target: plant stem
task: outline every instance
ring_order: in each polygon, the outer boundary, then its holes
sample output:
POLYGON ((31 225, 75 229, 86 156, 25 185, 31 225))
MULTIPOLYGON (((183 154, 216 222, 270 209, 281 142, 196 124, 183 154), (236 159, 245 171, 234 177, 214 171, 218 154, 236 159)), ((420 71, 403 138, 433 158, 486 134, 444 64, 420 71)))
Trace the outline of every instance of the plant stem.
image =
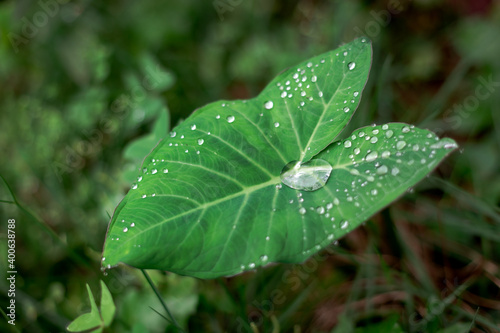
POLYGON ((141 271, 151 287, 162 305, 167 314, 174 326, 180 330, 180 331, 185 332, 179 325, 178 323, 168 308, 162 297, 146 270, 142 269, 141 270, 141 271))
POLYGON ((66 242, 62 240, 56 232, 46 224, 43 220, 39 218, 33 213, 27 209, 22 206, 15 195, 12 189, 4 177, 1 174, 0 177, 3 181, 12 197, 13 201, 1 200, 0 199, 0 203, 12 204, 16 205, 19 209, 31 218, 40 227, 49 234, 54 241, 60 245, 65 248, 70 258, 76 262, 88 268, 89 270, 94 271, 94 269, 91 265, 86 259, 82 257, 67 246, 66 242))

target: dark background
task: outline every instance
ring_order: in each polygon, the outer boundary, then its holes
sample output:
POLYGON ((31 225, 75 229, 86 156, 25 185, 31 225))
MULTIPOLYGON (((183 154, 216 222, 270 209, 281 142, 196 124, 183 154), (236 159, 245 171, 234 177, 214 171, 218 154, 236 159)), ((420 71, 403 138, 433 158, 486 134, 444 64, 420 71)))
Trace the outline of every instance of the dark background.
MULTIPOLYGON (((191 332, 251 332, 250 321, 262 332, 271 332, 275 320, 283 332, 354 332, 380 332, 382 325, 395 320, 404 332, 494 332, 500 331, 500 172, 499 154, 500 142, 500 1, 405 0, 391 1, 222 0, 218 1, 88 1, 44 0, 40 1, 0 1, 0 173, 7 181, 23 208, 15 205, 6 185, 0 183, 0 263, 7 268, 7 219, 16 219, 17 317, 15 328, 1 320, 1 332, 63 332, 70 321, 89 310, 85 283, 99 296, 99 278, 105 281, 112 293, 118 310, 110 332, 176 332, 151 307, 162 313, 160 304, 138 270, 121 266, 105 276, 99 270, 100 255, 110 214, 127 191, 143 154, 130 148, 137 139, 151 133, 162 112, 169 111, 171 128, 197 108, 218 99, 252 98, 281 70, 365 34, 373 41, 374 57, 370 78, 359 107, 347 131, 372 123, 407 122, 455 139, 461 146, 431 176, 335 245, 320 260, 312 259, 303 265, 278 265, 232 278, 203 281, 154 271, 150 273, 180 324, 191 332)), ((0 281, 2 311, 8 304, 6 279, 0 281)))

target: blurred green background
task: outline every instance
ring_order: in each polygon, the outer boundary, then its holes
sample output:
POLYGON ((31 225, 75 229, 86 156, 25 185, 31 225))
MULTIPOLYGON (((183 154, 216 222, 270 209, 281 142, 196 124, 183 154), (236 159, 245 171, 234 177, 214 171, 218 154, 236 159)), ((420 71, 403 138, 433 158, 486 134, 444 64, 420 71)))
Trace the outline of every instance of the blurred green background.
MULTIPOLYGON (((3 313, 0 328, 2 332, 63 332, 70 321, 90 309, 85 287, 87 282, 97 296, 101 278, 112 292, 118 311, 109 332, 177 332, 158 312, 165 316, 159 302, 140 271, 125 266, 103 275, 100 270, 100 253, 110 215, 129 188, 143 157, 165 133, 197 108, 215 100, 253 97, 276 75, 287 67, 365 34, 373 41, 374 57, 370 78, 359 108, 345 133, 370 123, 407 122, 455 139, 461 146, 434 173, 407 194, 325 252, 301 265, 276 265, 235 277, 204 281, 160 272, 149 272, 180 324, 189 332, 272 332, 309 332, 500 332, 500 45, 500 1, 444 0, 336 1, 316 0, 116 1, 0 1, 0 146, 1 156, 0 171, 24 209, 17 208, 5 183, 0 184, 0 261, 3 273, 7 271, 7 219, 16 219, 16 326, 8 325, 3 313)), ((0 279, 2 313, 8 304, 6 278, 0 279)))

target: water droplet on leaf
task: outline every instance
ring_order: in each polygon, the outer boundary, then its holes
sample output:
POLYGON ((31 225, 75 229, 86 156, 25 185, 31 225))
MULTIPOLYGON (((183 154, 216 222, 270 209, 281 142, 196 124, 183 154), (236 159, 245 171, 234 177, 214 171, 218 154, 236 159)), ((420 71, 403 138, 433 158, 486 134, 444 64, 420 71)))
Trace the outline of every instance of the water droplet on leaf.
POLYGON ((264 107, 269 110, 273 108, 274 105, 272 101, 267 101, 266 103, 265 101, 264 107))
POLYGON ((287 164, 283 169, 281 175, 281 179, 284 184, 294 189, 309 191, 314 191, 323 187, 327 182, 332 170, 332 166, 327 161, 320 159, 314 159, 303 164, 299 161, 293 161, 287 164))

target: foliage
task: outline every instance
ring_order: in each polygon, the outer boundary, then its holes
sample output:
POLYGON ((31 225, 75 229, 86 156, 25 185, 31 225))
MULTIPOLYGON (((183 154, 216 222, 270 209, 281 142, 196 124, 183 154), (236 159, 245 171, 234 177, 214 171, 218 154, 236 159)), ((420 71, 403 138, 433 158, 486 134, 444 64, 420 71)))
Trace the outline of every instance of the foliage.
POLYGON ((89 331, 95 333, 101 333, 105 327, 109 327, 115 314, 116 308, 112 298, 111 294, 105 284, 101 280, 101 293, 100 312, 97 306, 95 300, 90 288, 87 283, 87 288, 91 309, 89 313, 82 314, 70 323, 67 328, 69 332, 76 332, 89 331))
MULTIPOLYGON (((178 125, 197 107, 219 99, 248 99, 260 93, 270 78, 289 66, 366 34, 373 42, 373 66, 358 109, 338 140, 345 140, 350 133, 366 124, 407 123, 456 140, 461 151, 451 155, 426 178, 363 225, 301 264, 282 264, 228 278, 201 280, 153 271, 148 273, 182 328, 194 332, 252 332, 251 322, 261 332, 272 332, 274 317, 281 331, 329 332, 339 325, 340 318, 355 330, 371 329, 397 315, 397 324, 406 332, 468 329, 473 332, 496 332, 500 321, 498 283, 500 204, 498 83, 500 75, 496 37, 500 20, 498 2, 394 1, 225 1, 230 7, 221 18, 211 2, 170 1, 164 2, 122 0, 117 2, 9 1, 0 2, 0 148, 3 158, 0 173, 10 185, 20 205, 13 204, 13 197, 3 182, 0 188, 0 267, 7 267, 5 223, 7 219, 16 219, 17 308, 16 328, 0 320, 0 332, 61 332, 89 307, 84 298, 87 282, 92 290, 98 290, 102 278, 113 296, 117 313, 109 329, 114 332, 174 332, 157 298, 139 270, 123 266, 103 276, 99 268, 102 246, 110 215, 126 193, 152 143, 141 154, 124 156, 126 148, 139 138, 150 135, 162 115, 166 132, 178 125), (9 38, 13 32, 27 40, 15 50, 9 38), (36 13, 37 23, 31 31, 26 22, 33 23, 36 13)), ((6 280, 0 280, 2 314, 8 301, 6 280)))
POLYGON ((365 37, 330 52, 308 60, 290 68, 272 81, 258 97, 249 100, 215 102, 200 109, 178 126, 146 157, 136 184, 116 209, 110 224, 103 255, 103 266, 110 267, 122 261, 133 266, 150 269, 154 268, 204 278, 232 275, 273 262, 299 263, 357 227, 369 217, 406 191, 436 166, 456 145, 452 139, 439 139, 432 133, 404 124, 393 123, 356 130, 345 140, 332 143, 351 118, 361 97, 371 64, 371 46, 365 37))

